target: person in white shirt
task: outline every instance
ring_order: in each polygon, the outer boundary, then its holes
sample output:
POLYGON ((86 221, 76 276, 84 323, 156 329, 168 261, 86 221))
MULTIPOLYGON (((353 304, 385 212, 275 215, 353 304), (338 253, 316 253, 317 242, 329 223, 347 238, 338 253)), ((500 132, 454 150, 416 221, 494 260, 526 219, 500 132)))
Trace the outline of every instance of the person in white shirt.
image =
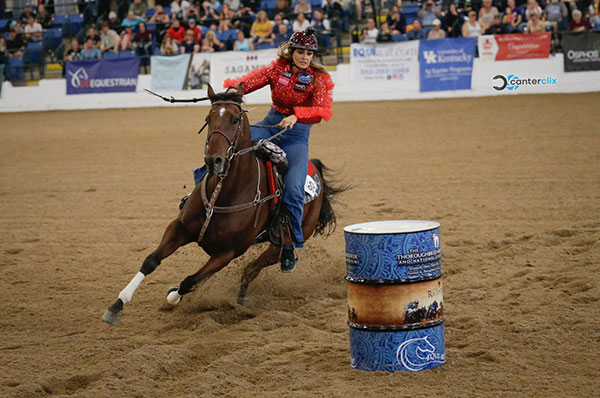
POLYGON ((33 16, 28 16, 28 22, 24 29, 25 36, 28 40, 35 41, 41 40, 42 36, 42 25, 37 22, 33 16))
POLYGON ((360 42, 366 44, 375 44, 380 31, 375 27, 375 21, 372 17, 367 20, 367 27, 362 32, 360 38, 360 42))
POLYGON ((296 18, 292 25, 293 32, 303 31, 310 26, 310 22, 308 21, 303 13, 299 13, 296 18))

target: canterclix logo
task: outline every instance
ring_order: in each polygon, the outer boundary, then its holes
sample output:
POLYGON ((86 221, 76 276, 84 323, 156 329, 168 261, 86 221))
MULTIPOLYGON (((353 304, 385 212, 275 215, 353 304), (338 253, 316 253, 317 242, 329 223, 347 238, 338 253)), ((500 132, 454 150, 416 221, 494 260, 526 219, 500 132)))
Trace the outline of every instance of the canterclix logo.
POLYGON ((498 75, 494 76, 492 80, 496 81, 499 80, 500 85, 493 85, 493 88, 498 91, 506 89, 513 91, 517 90, 520 86, 533 85, 557 85, 557 79, 552 77, 540 78, 528 78, 522 79, 515 75, 510 74, 506 77, 502 75, 498 75))

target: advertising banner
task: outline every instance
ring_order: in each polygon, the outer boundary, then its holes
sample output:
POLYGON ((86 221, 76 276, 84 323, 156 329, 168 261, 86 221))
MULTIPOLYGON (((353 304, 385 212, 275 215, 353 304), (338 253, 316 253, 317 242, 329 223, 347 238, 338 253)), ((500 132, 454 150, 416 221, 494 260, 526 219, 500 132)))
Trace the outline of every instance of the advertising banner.
POLYGON ((223 86, 224 81, 229 78, 234 79, 242 76, 259 67, 268 65, 277 58, 277 48, 257 51, 232 51, 217 53, 212 53, 210 60, 210 81, 213 88, 220 90, 223 86))
POLYGON ((419 67, 418 59, 419 49, 419 41, 409 41, 407 42, 377 45, 359 44, 352 44, 350 54, 351 76, 352 81, 415 81, 418 79, 419 67))
POLYGON ((96 60, 80 61, 71 61, 66 63, 66 78, 67 94, 82 94, 97 93, 120 92, 136 92, 140 61, 139 58, 128 58, 126 59, 96 60))
POLYGON ((562 40, 562 49, 564 56, 564 72, 600 70, 600 32, 588 32, 568 33, 563 33, 562 40))
POLYGON ((551 32, 541 32, 543 33, 524 34, 483 35, 478 37, 478 46, 480 59, 490 61, 510 60, 536 58, 548 58, 550 53, 551 36, 551 32))
MULTIPOLYGON (((187 85, 189 89, 206 89, 210 81, 211 53, 197 53, 193 54, 189 69, 188 70, 188 83, 187 85)), ((216 87, 219 92, 221 87, 216 87)))
POLYGON ((473 61, 475 53, 476 38, 455 38, 440 40, 420 41, 419 51, 420 73, 420 92, 451 90, 458 90, 471 89, 471 80, 473 68, 473 61))
POLYGON ((183 89, 188 68, 191 56, 190 54, 182 54, 184 55, 170 56, 151 56, 151 89, 154 91, 178 91, 183 89))

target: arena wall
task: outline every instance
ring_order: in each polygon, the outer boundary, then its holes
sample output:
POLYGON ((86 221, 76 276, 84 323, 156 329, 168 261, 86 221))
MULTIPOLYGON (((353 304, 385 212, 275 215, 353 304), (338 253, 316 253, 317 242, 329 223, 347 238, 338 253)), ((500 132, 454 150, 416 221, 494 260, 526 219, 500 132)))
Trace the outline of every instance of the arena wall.
MULTIPOLYGON (((351 82, 350 64, 338 65, 337 71, 331 73, 336 84, 334 95, 334 101, 369 101, 487 96, 506 95, 558 93, 574 93, 600 91, 600 71, 564 73, 563 54, 558 54, 546 59, 535 59, 491 62, 475 59, 474 63, 471 90, 427 92, 423 93, 419 91, 419 81, 405 82, 386 81, 382 82, 351 82), (546 79, 552 84, 520 85, 517 89, 499 91, 493 88, 501 83, 493 78, 498 75, 508 76, 513 74, 521 79, 546 79)), ((15 112, 90 109, 133 108, 165 106, 191 106, 184 104, 169 104, 141 91, 145 88, 150 88, 151 75, 140 75, 138 81, 138 92, 130 93, 66 95, 66 80, 41 80, 38 86, 22 87, 13 87, 10 82, 4 82, 0 100, 0 112, 15 112)), ((247 96, 247 104, 263 104, 270 103, 270 96, 268 90, 262 90, 247 96)), ((180 98, 201 97, 206 95, 205 90, 194 90, 164 93, 161 94, 180 98)))

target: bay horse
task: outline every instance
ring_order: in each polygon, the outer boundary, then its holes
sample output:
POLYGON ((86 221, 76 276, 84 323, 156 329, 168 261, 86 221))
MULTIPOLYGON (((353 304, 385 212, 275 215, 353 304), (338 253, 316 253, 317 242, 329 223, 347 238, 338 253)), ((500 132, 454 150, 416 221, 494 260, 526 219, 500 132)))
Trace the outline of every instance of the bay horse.
MULTIPOLYGON (((119 322, 123 306, 131 301, 134 293, 145 277, 152 273, 164 259, 186 244, 196 242, 211 258, 195 273, 186 277, 178 286, 168 291, 167 301, 174 306, 186 294, 247 251, 259 234, 270 226, 274 216, 269 202, 275 195, 268 195, 267 164, 256 156, 251 139, 249 122, 243 106, 243 88, 241 84, 236 92, 215 94, 212 87, 208 86, 208 96, 211 102, 211 107, 206 119, 208 130, 205 147, 205 163, 209 174, 194 189, 176 218, 168 225, 159 245, 144 261, 140 270, 123 290, 119 293, 118 298, 106 311, 103 320, 112 325, 119 322)), ((323 173, 328 169, 318 160, 312 160, 322 182, 322 192, 312 201, 305 204, 302 227, 304 237, 320 234, 326 236, 335 230, 336 217, 331 205, 336 195, 346 188, 335 188, 323 173)), ((262 269, 278 262, 281 248, 271 244, 260 256, 244 268, 237 302, 243 306, 249 284, 257 277, 262 269)))

